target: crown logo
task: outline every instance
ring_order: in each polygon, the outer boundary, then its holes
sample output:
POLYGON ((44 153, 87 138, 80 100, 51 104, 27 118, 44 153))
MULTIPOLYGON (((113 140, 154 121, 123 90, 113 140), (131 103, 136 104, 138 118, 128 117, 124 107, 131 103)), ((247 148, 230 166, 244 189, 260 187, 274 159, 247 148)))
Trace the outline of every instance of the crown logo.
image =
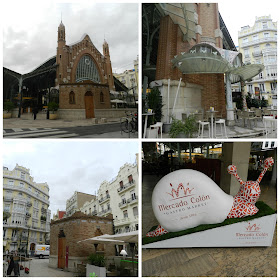
POLYGON ((248 227, 246 227, 246 230, 249 231, 258 231, 262 228, 260 228, 258 224, 258 226, 255 224, 251 225, 249 221, 248 227))
MULTIPOLYGON (((194 188, 191 189, 188 187, 185 188, 182 183, 179 184, 177 188, 178 189, 174 189, 171 183, 170 182, 170 186, 172 187, 171 193, 166 192, 168 193, 166 194, 170 195, 173 199, 184 197, 191 196, 192 194, 192 192, 194 188)), ((189 184, 188 182, 187 187, 189 184)))

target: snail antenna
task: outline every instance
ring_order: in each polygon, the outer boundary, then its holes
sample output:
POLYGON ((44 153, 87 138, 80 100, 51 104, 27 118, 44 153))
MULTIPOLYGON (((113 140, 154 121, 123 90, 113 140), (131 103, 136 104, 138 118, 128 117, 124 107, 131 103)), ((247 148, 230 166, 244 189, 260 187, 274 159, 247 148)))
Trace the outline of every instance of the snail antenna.
POLYGON ((264 161, 264 168, 258 178, 256 182, 260 183, 260 182, 268 169, 270 167, 274 164, 274 161, 272 157, 268 158, 264 161))

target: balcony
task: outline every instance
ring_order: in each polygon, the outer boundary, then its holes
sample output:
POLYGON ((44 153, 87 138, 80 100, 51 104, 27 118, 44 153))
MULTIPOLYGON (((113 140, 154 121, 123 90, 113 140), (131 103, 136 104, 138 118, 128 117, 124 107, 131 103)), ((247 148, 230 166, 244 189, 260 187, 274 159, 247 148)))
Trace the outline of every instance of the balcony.
POLYGON ((124 185, 119 188, 118 187, 118 192, 121 193, 122 193, 126 190, 130 189, 131 187, 135 187, 136 185, 135 180, 133 180, 124 185))
POLYGON ((9 196, 4 196, 4 201, 8 202, 12 202, 13 201, 13 197, 9 196))
POLYGON ((102 197, 99 201, 100 204, 104 203, 110 199, 110 195, 108 193, 104 198, 102 197))
POLYGON ((31 207, 32 206, 32 202, 30 201, 27 202, 27 207, 31 207))
POLYGON ((42 207, 41 210, 42 213, 46 213, 47 211, 48 210, 42 207))
POLYGON ((277 42, 277 38, 275 37, 264 37, 266 38, 262 38, 255 40, 244 43, 242 43, 242 46, 243 48, 246 47, 253 45, 264 43, 273 42, 277 43, 275 42, 277 42))
POLYGON ((257 57, 262 56, 262 51, 253 51, 253 53, 252 53, 254 57, 257 57))
POLYGON ((26 218, 30 218, 31 216, 32 215, 28 212, 26 212, 26 218))
POLYGON ((104 209, 99 212, 98 215, 101 216, 110 212, 111 212, 112 209, 110 208, 106 208, 108 209, 104 209))
POLYGON ((11 241, 13 242, 17 242, 19 240, 17 236, 13 237, 11 237, 11 241))
POLYGON ((123 201, 119 203, 119 208, 123 208, 127 206, 128 205, 127 201, 123 201))
POLYGON ((115 219, 114 221, 114 225, 117 226, 126 225, 131 223, 131 219, 127 217, 126 217, 122 219, 115 219))
POLYGON ((130 204, 131 205, 135 203, 138 203, 138 196, 133 197, 135 198, 130 198, 127 200, 127 204, 130 204))

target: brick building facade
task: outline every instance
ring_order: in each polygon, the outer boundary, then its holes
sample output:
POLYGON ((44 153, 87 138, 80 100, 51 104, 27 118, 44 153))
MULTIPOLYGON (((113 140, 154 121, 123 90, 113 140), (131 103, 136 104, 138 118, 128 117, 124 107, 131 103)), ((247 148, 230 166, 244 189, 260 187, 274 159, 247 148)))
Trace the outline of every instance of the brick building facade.
MULTIPOLYGON (((193 84, 202 86, 201 93, 201 108, 205 111, 212 107, 226 115, 226 101, 224 81, 224 74, 183 74, 179 69, 174 67, 172 61, 174 57, 182 52, 187 52, 195 45, 203 42, 213 44, 217 47, 223 48, 222 34, 219 28, 219 20, 218 5, 215 3, 207 4, 205 3, 193 4, 194 9, 197 16, 197 22, 195 38, 188 41, 184 40, 184 35, 179 25, 175 23, 168 15, 162 18, 161 19, 157 59, 156 72, 156 80, 168 79, 175 80, 182 78, 182 82, 181 86, 185 87, 189 92, 192 84, 193 84)), ((199 109, 199 104, 193 104, 195 109, 199 109)), ((178 88, 175 86, 174 90, 178 88)))
POLYGON ((142 39, 143 43, 146 47, 143 53, 143 96, 145 100, 146 90, 148 85, 158 87, 162 95, 163 107, 163 116, 162 121, 169 123, 171 120, 171 116, 181 120, 184 116, 197 111, 207 111, 212 107, 228 120, 233 116, 231 92, 227 90, 225 74, 233 64, 231 57, 238 53, 224 22, 219 12, 217 3, 170 3, 148 4, 143 4, 143 34, 142 39))
POLYGON ((77 212, 70 217, 51 222, 51 226, 50 233, 51 231, 49 267, 59 268, 63 269, 67 267, 67 253, 68 255, 68 267, 69 271, 75 271, 78 263, 86 262, 89 255, 96 252, 102 253, 106 256, 115 255, 115 250, 114 245, 108 244, 105 245, 101 244, 97 245, 97 248, 92 244, 88 242, 77 242, 79 241, 105 234, 113 234, 113 220, 112 216, 100 217, 87 215, 80 212, 77 212))
POLYGON ((57 67, 55 84, 59 89, 60 95, 59 99, 60 117, 75 118, 83 119, 84 118, 95 118, 95 109, 111 109, 110 98, 110 90, 115 90, 108 42, 104 41, 103 46, 103 54, 101 54, 93 44, 90 38, 87 34, 83 35, 80 41, 70 45, 66 45, 65 25, 61 22, 58 28, 58 40, 56 60, 57 67))

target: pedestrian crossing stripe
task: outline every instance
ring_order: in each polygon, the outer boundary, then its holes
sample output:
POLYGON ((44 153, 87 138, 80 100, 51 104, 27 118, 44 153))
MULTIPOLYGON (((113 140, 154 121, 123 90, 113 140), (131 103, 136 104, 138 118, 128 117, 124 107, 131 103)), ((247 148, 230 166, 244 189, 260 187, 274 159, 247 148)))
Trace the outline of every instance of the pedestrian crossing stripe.
POLYGON ((56 129, 44 129, 42 130, 38 130, 26 131, 18 132, 4 133, 4 138, 65 138, 76 137, 79 135, 75 133, 70 133, 67 131, 56 129))

